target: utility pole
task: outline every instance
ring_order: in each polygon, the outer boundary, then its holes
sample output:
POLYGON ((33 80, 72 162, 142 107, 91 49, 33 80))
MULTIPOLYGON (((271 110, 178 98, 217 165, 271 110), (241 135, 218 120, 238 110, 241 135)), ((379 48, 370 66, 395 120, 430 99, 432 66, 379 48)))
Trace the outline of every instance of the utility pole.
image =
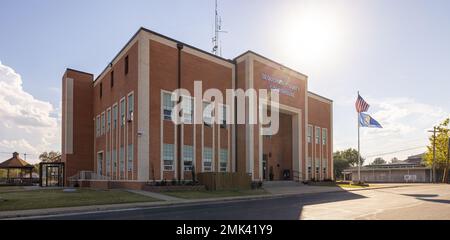
POLYGON ((448 140, 447 158, 447 163, 444 174, 444 183, 448 183, 449 182, 448 180, 448 176, 449 178, 448 174, 450 167, 450 136, 448 140))
POLYGON ((436 159, 436 127, 434 127, 433 130, 433 161, 432 168, 433 174, 432 172, 433 178, 433 183, 436 183, 436 163, 435 165, 436 159))
POLYGON ((432 182, 435 183, 436 183, 436 140, 437 136, 435 134, 445 132, 435 126, 432 131, 428 131, 428 132, 433 133, 433 154, 432 171, 432 182))

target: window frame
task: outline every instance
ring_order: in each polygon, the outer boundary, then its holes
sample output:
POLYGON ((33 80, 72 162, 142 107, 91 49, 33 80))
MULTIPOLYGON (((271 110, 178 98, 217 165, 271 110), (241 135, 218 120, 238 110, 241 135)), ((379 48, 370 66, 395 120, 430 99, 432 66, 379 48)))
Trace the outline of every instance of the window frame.
POLYGON ((315 129, 315 144, 320 144, 321 142, 321 128, 316 126, 315 129))
POLYGON ((175 169, 175 144, 168 144, 164 143, 163 145, 162 154, 162 161, 163 171, 170 172, 174 171, 175 169), (171 164, 166 164, 166 161, 171 161, 171 164), (171 147, 168 149, 166 149, 166 147, 171 147), (166 155, 166 153, 169 153, 169 155, 166 155))
POLYGON ((328 141, 328 129, 326 128, 322 128, 322 137, 321 135, 322 141, 322 145, 326 146, 328 141))
POLYGON ((100 115, 97 115, 96 118, 95 123, 96 121, 96 137, 100 137, 101 135, 100 136, 101 131, 100 120, 100 115))
POLYGON ((202 117, 204 126, 211 127, 214 123, 214 114, 215 110, 213 102, 208 101, 204 100, 202 102, 202 117), (213 106, 213 110, 211 111, 209 116, 205 115, 205 110, 211 105, 213 106), (209 123, 205 120, 207 119, 211 120, 209 122, 211 123, 209 123), (205 105, 206 103, 206 107, 205 105))
POLYGON ((134 115, 135 101, 134 90, 127 95, 127 101, 126 106, 127 104, 127 110, 126 108, 128 122, 130 122, 134 121, 134 115), (130 106, 130 98, 131 100, 132 106, 130 106))
POLYGON ((97 152, 97 173, 98 175, 102 175, 103 173, 103 165, 104 155, 104 151, 102 150, 97 152), (101 156, 101 159, 99 159, 99 156, 101 156))
POLYGON ((106 119, 105 112, 102 112, 101 115, 101 131, 100 136, 103 136, 106 132, 106 119))
POLYGON ((188 171, 192 171, 194 164, 194 147, 191 145, 183 145, 183 169, 185 172, 188 171), (186 165, 186 162, 190 162, 190 165, 186 165), (189 166, 188 168, 185 166, 189 166), (190 153, 187 155, 185 154, 190 153), (186 150, 189 149, 189 151, 186 150))
POLYGON ((126 55, 124 61, 124 71, 125 75, 128 75, 129 71, 129 55, 126 55))
POLYGON ((203 172, 213 172, 213 166, 214 156, 214 152, 212 147, 205 147, 203 148, 202 161, 202 168, 203 172), (205 163, 210 163, 210 166, 205 166, 205 163), (211 169, 207 170, 207 167, 211 169), (210 158, 206 158, 209 157, 210 155, 210 158), (208 154, 205 153, 209 152, 208 153, 208 154))
POLYGON ((125 146, 120 146, 119 151, 119 176, 120 178, 124 178, 125 176, 125 156, 126 158, 125 151, 125 146))
POLYGON ((165 90, 162 90, 161 103, 162 112, 162 116, 164 121, 172 121, 172 112, 175 105, 175 104, 176 103, 171 100, 172 94, 173 93, 165 90), (171 106, 166 106, 166 103, 170 103, 171 106), (169 100, 166 100, 165 97, 169 97, 169 100), (167 101, 169 102, 166 102, 167 101), (166 114, 167 113, 169 114, 166 114))
POLYGON ((312 125, 308 125, 307 139, 307 143, 312 143, 313 138, 314 128, 312 125))
POLYGON ((105 164, 106 170, 105 172, 107 177, 109 177, 111 172, 110 170, 111 166, 110 163, 111 165, 111 151, 106 151, 106 157, 105 162, 106 162, 105 164))
POLYGON ((228 172, 229 154, 227 153, 229 153, 228 149, 222 148, 221 147, 219 154, 219 172, 228 172), (225 163, 226 165, 223 171, 223 168, 222 163, 225 163), (223 158, 223 154, 225 154, 226 158, 224 160, 223 158))
POLYGON ((112 109, 112 128, 113 130, 117 128, 118 127, 119 113, 119 107, 117 102, 113 104, 112 109))
POLYGON ((195 98, 191 96, 189 96, 183 95, 182 98, 183 117, 183 123, 188 124, 192 124, 194 120, 194 110, 195 98), (185 105, 185 102, 187 99, 190 100, 190 112, 188 113, 185 112, 185 107, 188 105, 185 105), (190 118, 186 119, 188 118, 185 116, 190 116, 190 118))
POLYGON ((229 113, 229 105, 224 104, 220 103, 219 105, 218 103, 220 110, 221 114, 219 114, 220 116, 219 115, 220 128, 227 129, 227 117, 229 113))
POLYGON ((110 73, 110 87, 113 88, 114 86, 114 71, 113 69, 110 73))
POLYGON ((120 116, 119 120, 119 124, 122 129, 125 125, 126 119, 126 101, 124 96, 119 102, 119 116, 120 116), (123 110, 122 108, 123 106, 123 110))
POLYGON ((111 107, 109 107, 108 109, 107 107, 106 114, 106 132, 110 132, 111 130, 111 115, 112 117, 111 107))
POLYGON ((99 95, 100 99, 102 99, 103 93, 103 86, 101 81, 99 84, 99 95))
POLYGON ((133 172, 134 166, 134 144, 128 144, 127 149, 127 167, 126 167, 128 172, 133 172))

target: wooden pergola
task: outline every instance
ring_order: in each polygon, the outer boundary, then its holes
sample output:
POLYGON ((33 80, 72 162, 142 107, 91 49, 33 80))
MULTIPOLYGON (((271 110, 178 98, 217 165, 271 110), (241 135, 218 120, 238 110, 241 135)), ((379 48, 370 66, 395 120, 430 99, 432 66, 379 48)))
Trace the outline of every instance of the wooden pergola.
POLYGON ((7 170, 7 184, 21 184, 19 185, 28 184, 32 184, 32 172, 34 168, 34 166, 28 163, 19 157, 19 153, 15 152, 14 151, 13 156, 13 157, 1 163, 0 164, 0 169, 4 169, 7 170), (10 175, 10 170, 19 170, 24 171, 24 170, 29 172, 29 178, 23 177, 25 176, 21 173, 19 178, 11 178, 10 175))

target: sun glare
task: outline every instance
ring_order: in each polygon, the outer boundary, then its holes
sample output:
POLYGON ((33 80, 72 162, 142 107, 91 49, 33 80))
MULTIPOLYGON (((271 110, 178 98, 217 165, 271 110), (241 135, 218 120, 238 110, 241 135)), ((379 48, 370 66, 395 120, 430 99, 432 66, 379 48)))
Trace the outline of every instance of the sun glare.
POLYGON ((317 6, 313 5, 311 6, 299 7, 285 15, 282 23, 279 45, 284 56, 299 59, 305 62, 313 64, 319 63, 325 63, 323 62, 332 59, 339 49, 343 37, 341 29, 341 20, 336 12, 325 6, 317 6))

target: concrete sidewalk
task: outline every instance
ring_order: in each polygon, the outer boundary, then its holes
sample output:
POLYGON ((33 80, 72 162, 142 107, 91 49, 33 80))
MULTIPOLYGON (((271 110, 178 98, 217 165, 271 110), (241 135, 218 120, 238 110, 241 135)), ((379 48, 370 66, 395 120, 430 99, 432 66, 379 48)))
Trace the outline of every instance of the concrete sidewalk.
POLYGON ((275 198, 279 198, 298 195, 330 192, 336 192, 349 191, 351 192, 387 188, 393 188, 415 186, 414 184, 384 184, 371 187, 363 188, 344 189, 337 187, 311 186, 281 187, 274 187, 265 190, 270 194, 245 196, 216 198, 200 199, 181 199, 172 197, 158 193, 154 193, 141 191, 136 191, 135 193, 144 195, 163 200, 158 202, 147 202, 122 204, 98 205, 72 207, 28 210, 6 211, 0 211, 0 219, 29 218, 65 214, 63 215, 90 213, 94 212, 115 211, 120 211, 132 209, 151 208, 174 206, 192 205, 231 202, 254 200, 275 198))

